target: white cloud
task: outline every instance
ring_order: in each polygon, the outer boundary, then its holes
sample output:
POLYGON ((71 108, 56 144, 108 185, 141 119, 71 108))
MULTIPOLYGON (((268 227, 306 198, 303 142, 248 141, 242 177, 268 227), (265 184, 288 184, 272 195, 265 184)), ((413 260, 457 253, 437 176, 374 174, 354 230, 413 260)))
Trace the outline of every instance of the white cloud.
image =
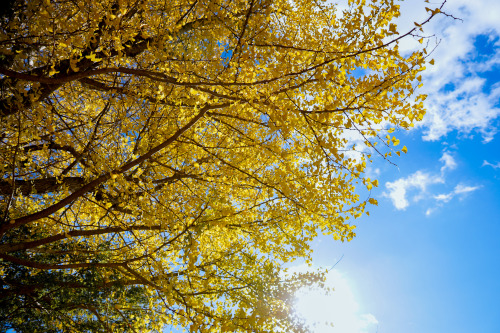
MULTIPOLYGON (((428 112, 422 124, 425 140, 438 140, 450 132, 455 130, 464 135, 470 135, 475 131, 480 132, 483 137, 484 141, 490 141, 498 130, 492 126, 492 121, 500 116, 500 83, 489 86, 485 79, 485 72, 497 70, 500 63, 500 19, 500 2, 496 0, 455 0, 446 2, 444 11, 463 20, 456 20, 442 15, 435 18, 424 28, 426 35, 435 35, 440 40, 440 44, 431 56, 435 59, 435 66, 430 66, 424 74, 424 86, 420 91, 429 95, 425 103, 428 112), (488 54, 480 54, 475 44, 478 40, 478 36, 490 36, 482 39, 483 43, 487 41, 492 44, 496 41, 488 54)), ((421 21, 426 17, 425 6, 433 6, 422 1, 405 1, 401 3, 402 16, 399 21, 401 32, 411 29, 414 21, 421 21)), ((401 45, 401 49, 408 51, 414 49, 417 44, 411 40, 407 40, 401 45)))
MULTIPOLYGON (((364 333, 373 332, 377 329, 378 319, 372 313, 362 313, 360 304, 353 290, 352 281, 344 274, 335 269, 331 269, 327 275, 326 286, 335 289, 328 295, 324 291, 311 289, 302 290, 297 294, 296 311, 305 318, 308 324, 314 325, 312 331, 316 333, 364 333), (326 322, 330 322, 334 325, 332 327, 326 322)), ((298 270, 307 270, 307 268, 299 267, 298 270)))
POLYGON ((452 193, 444 194, 440 194, 433 197, 438 201, 447 202, 449 202, 453 197, 453 192, 452 193))
MULTIPOLYGON (((434 184, 445 184, 445 173, 449 170, 453 170, 457 168, 457 164, 451 154, 445 151, 439 161, 443 164, 440 170, 440 174, 436 173, 426 172, 419 170, 409 176, 398 179, 392 182, 387 182, 385 185, 388 192, 384 192, 383 195, 391 200, 395 208, 399 210, 405 210, 410 204, 408 197, 412 194, 412 201, 416 202, 425 198, 434 198, 439 204, 447 203, 457 196, 463 198, 466 193, 476 191, 481 186, 466 186, 462 184, 458 184, 451 192, 434 195, 428 193, 427 188, 434 184)), ((425 214, 429 216, 435 209, 428 208, 425 214)))
POLYGON ((473 187, 469 186, 465 186, 461 184, 458 184, 455 188, 453 192, 455 194, 463 194, 467 193, 472 192, 480 188, 480 186, 475 186, 473 187))
POLYGON ((500 162, 495 163, 491 163, 485 160, 484 159, 482 166, 489 166, 495 169, 500 168, 500 162))
POLYGON ((436 209, 428 208, 425 213, 426 216, 430 216, 434 211, 436 209))
POLYGON ((448 170, 452 170, 456 169, 457 165, 452 155, 451 156, 448 152, 444 152, 440 160, 444 165, 441 168, 441 173, 442 173, 448 170))
MULTIPOLYGON (((459 184, 455 186, 455 187, 451 192, 444 194, 435 195, 434 198, 438 203, 439 207, 442 203, 446 203, 450 201, 455 197, 457 196, 461 199, 463 199, 467 193, 469 193, 477 190, 481 187, 479 186, 466 186, 462 184, 459 184)), ((432 209, 428 209, 426 212, 426 216, 429 216, 436 208, 432 209)))
MULTIPOLYGON (((493 119, 497 118, 500 114, 500 108, 495 107, 499 100, 500 96, 500 89, 494 89, 489 95, 483 92, 481 87, 477 86, 473 88, 468 87, 465 83, 450 92, 439 92, 428 96, 427 105, 428 114, 421 126, 425 126, 424 133, 424 140, 434 141, 438 140, 453 130, 457 130, 463 134, 468 135, 475 130, 479 131, 482 135, 485 142, 491 141, 498 130, 490 125, 493 119)), ((484 80, 480 79, 469 78, 465 80, 484 80)))
POLYGON ((429 173, 425 173, 419 170, 405 178, 401 178, 393 182, 387 182, 385 185, 389 192, 390 193, 384 193, 385 196, 390 198, 396 209, 403 210, 409 206, 409 202, 407 198, 408 192, 413 189, 417 189, 418 190, 417 194, 413 197, 415 201, 418 201, 425 193, 428 186, 437 183, 444 183, 444 179, 438 175, 433 175, 429 173))
POLYGON ((460 184, 459 184, 455 186, 454 190, 446 194, 442 194, 436 195, 434 197, 437 201, 446 202, 444 203, 448 202, 456 196, 458 195, 462 195, 467 193, 475 191, 481 187, 479 186, 467 186, 460 184))

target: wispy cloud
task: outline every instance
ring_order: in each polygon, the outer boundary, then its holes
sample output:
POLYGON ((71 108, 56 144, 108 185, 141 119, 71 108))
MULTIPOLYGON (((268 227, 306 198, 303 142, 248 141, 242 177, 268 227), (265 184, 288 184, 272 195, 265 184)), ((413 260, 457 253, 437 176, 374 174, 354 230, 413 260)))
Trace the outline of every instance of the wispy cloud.
MULTIPOLYGON (((405 210, 410 204, 410 198, 414 203, 426 198, 432 199, 440 205, 450 201, 457 196, 463 198, 467 193, 475 191, 481 186, 467 186, 460 183, 456 185, 452 191, 445 193, 435 194, 429 193, 428 189, 431 185, 438 184, 445 184, 445 176, 447 172, 457 168, 457 163, 451 154, 445 151, 439 160, 442 164, 439 173, 435 172, 428 172, 420 170, 406 177, 403 177, 392 182, 387 182, 385 185, 387 191, 382 194, 391 200, 395 208, 399 210, 405 210)), ((436 208, 427 208, 426 215, 430 215, 436 208)))
POLYGON ((440 161, 444 164, 441 168, 441 173, 443 173, 448 170, 452 170, 456 169, 457 165, 452 155, 445 151, 440 159, 440 161))
POLYGON ((408 195, 411 190, 416 189, 417 193, 413 197, 414 201, 418 201, 426 191, 428 186, 437 183, 444 183, 444 179, 439 175, 432 175, 432 174, 423 172, 419 170, 405 178, 401 178, 393 182, 387 182, 385 185, 389 193, 384 193, 386 197, 390 198, 396 209, 403 210, 409 206, 408 195))
POLYGON ((448 202, 456 196, 458 195, 462 196, 468 193, 475 191, 481 187, 479 186, 466 186, 462 184, 459 184, 455 186, 455 188, 451 192, 444 194, 440 194, 433 197, 438 201, 446 203, 447 202, 448 202))
POLYGON ((445 194, 441 194, 434 196, 435 199, 439 201, 446 202, 450 201, 453 197, 453 192, 451 193, 445 194))
POLYGON ((462 194, 472 192, 480 188, 480 186, 465 186, 461 184, 459 184, 455 187, 454 192, 456 194, 462 194))
POLYGON ((495 169, 496 169, 500 168, 500 162, 493 163, 487 162, 489 161, 484 160, 482 166, 489 166, 495 169))

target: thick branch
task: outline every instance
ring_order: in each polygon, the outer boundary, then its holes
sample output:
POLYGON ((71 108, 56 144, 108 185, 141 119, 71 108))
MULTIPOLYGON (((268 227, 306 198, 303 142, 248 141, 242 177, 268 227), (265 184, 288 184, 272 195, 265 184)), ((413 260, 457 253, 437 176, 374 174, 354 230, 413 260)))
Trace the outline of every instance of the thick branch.
POLYGON ((8 244, 0 245, 0 253, 5 253, 29 249, 37 247, 43 245, 48 244, 64 239, 73 237, 103 235, 101 234, 115 233, 135 231, 142 230, 162 230, 163 228, 158 225, 154 226, 132 226, 127 228, 117 227, 112 227, 99 229, 87 230, 76 230, 70 231, 66 233, 62 233, 37 240, 12 244, 8 244))
POLYGON ((23 259, 19 258, 9 255, 0 253, 0 258, 6 261, 12 262, 23 266, 41 269, 51 269, 55 270, 62 269, 74 269, 92 267, 113 267, 115 268, 120 267, 124 267, 127 263, 85 263, 63 264, 46 264, 23 259))
POLYGON ((209 105, 205 105, 196 116, 192 118, 189 122, 177 131, 165 141, 153 148, 143 155, 135 159, 108 173, 104 174, 78 189, 70 195, 55 204, 40 211, 20 218, 15 220, 11 220, 2 224, 0 228, 0 235, 3 235, 6 231, 46 217, 54 213, 68 205, 85 194, 91 191, 98 186, 111 178, 112 174, 121 174, 149 159, 155 154, 173 143, 182 135, 193 126, 210 110, 226 107, 230 105, 230 103, 222 103, 224 104, 209 105))
POLYGON ((84 183, 84 178, 80 177, 67 177, 59 180, 54 177, 50 177, 52 178, 27 180, 15 180, 15 184, 12 184, 8 181, 4 180, 0 181, 0 195, 4 196, 13 194, 17 195, 21 194, 25 196, 32 194, 42 194, 46 193, 57 192, 64 188, 68 188, 71 192, 77 189, 84 183))

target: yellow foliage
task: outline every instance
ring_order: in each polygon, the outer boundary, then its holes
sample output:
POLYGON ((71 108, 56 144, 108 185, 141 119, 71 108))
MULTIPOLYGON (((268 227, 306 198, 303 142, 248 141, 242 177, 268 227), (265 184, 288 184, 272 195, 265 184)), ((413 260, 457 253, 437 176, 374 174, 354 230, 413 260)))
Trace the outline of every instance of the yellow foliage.
POLYGON ((382 124, 390 124, 390 131, 410 128, 424 116, 423 98, 413 94, 427 59, 424 51, 402 56, 397 49, 401 40, 410 37, 425 24, 420 22, 408 33, 399 32, 392 20, 400 14, 393 0, 351 1, 342 14, 334 4, 304 0, 192 0, 46 1, 32 0, 25 6, 14 6, 12 17, 2 17, 1 44, 0 156, 1 242, 0 253, 3 263, 24 266, 30 274, 57 272, 76 279, 83 269, 94 269, 110 305, 106 310, 79 305, 66 317, 54 313, 54 323, 46 326, 74 330, 70 321, 87 316, 109 331, 124 330, 115 320, 127 320, 137 331, 162 330, 163 324, 189 328, 194 332, 300 332, 304 329, 291 310, 293 291, 303 285, 322 281, 321 273, 281 279, 282 264, 300 258, 310 259, 310 243, 319 233, 332 235, 333 240, 351 240, 355 235, 350 219, 360 217, 366 208, 355 183, 364 183, 368 191, 379 183, 364 177, 368 153, 390 157, 390 144, 399 145, 398 138, 381 139, 382 124), (126 289, 141 285, 149 300, 128 315, 126 289), (353 147, 346 133, 357 132, 366 146, 353 147), (122 293, 109 288, 123 285, 122 293), (379 141, 386 147, 374 148, 379 141))

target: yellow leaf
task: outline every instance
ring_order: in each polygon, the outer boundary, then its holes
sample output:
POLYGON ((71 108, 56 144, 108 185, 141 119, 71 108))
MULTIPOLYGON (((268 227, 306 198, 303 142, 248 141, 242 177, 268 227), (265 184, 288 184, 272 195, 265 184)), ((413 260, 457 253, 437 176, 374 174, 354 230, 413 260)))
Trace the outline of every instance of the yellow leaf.
POLYGON ((49 72, 49 76, 52 76, 58 73, 60 73, 60 71, 58 71, 55 69, 55 65, 53 65, 50 70, 49 72))
POLYGON ((91 53, 91 54, 86 56, 86 58, 92 60, 94 62, 98 62, 102 60, 101 58, 97 58, 96 54, 95 53, 91 53))

